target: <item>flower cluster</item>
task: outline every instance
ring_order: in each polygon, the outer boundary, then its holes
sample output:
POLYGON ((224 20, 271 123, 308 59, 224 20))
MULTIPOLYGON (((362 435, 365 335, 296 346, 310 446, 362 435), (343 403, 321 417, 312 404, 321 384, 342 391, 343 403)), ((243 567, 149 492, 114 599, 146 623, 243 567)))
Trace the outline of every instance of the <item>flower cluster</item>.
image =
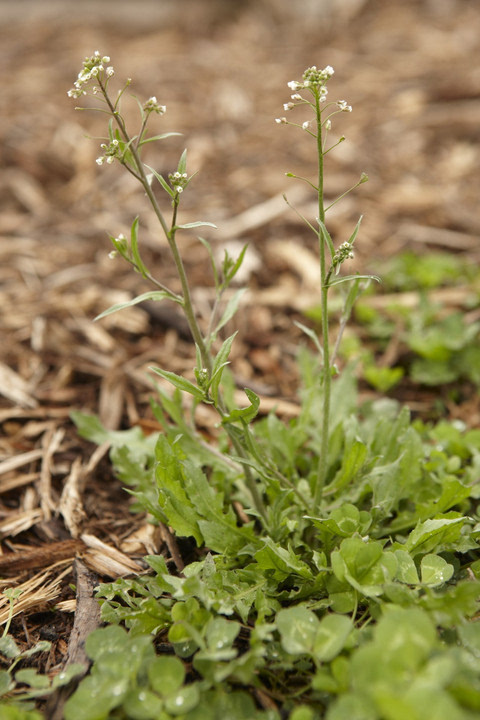
POLYGON ((188 181, 188 177, 187 173, 181 173, 177 171, 173 173, 169 173, 168 178, 171 186, 178 194, 182 193, 188 181))
POLYGON ((339 246, 334 255, 332 259, 332 266, 336 268, 338 273, 339 266, 344 262, 349 259, 354 259, 354 254, 352 244, 348 242, 344 242, 339 246))
POLYGON ((93 55, 85 58, 82 69, 79 73, 73 87, 67 93, 69 97, 77 98, 87 94, 85 87, 92 79, 105 77, 108 79, 114 75, 114 68, 111 66, 104 67, 110 62, 110 56, 101 56, 98 50, 93 55))
MULTIPOLYGON (((318 70, 316 66, 312 66, 304 71, 301 81, 289 81, 288 86, 291 90, 296 91, 304 89, 308 89, 319 93, 321 102, 325 100, 328 93, 326 85, 330 77, 335 73, 331 66, 327 66, 322 70, 318 70)), ((303 99, 295 91, 295 95, 292 95, 292 100, 303 99)))
POLYGON ((104 154, 96 159, 96 163, 99 165, 103 165, 105 161, 108 164, 112 164, 116 158, 121 159, 123 155, 119 140, 115 139, 108 144, 102 143, 100 147, 104 152, 104 154))
POLYGON ((345 100, 341 100, 336 103, 340 111, 345 112, 352 112, 352 106, 348 105, 346 101, 345 100))
POLYGON ((143 110, 148 113, 154 112, 162 116, 166 111, 166 106, 159 104, 156 97, 152 96, 145 102, 143 106, 143 110))

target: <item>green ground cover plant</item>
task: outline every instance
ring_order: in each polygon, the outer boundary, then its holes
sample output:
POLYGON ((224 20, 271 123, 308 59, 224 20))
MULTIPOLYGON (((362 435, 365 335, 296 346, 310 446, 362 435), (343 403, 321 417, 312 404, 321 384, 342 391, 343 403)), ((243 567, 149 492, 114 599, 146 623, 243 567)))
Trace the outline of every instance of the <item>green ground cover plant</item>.
MULTIPOLYGON (((166 179, 143 161, 143 151, 150 141, 166 141, 167 135, 147 135, 149 119, 166 111, 153 96, 140 106, 139 130, 133 135, 127 130, 120 104, 129 83, 114 97, 110 88, 114 75, 109 58, 96 53, 86 60, 70 95, 76 98, 92 92, 109 118, 109 133, 97 163, 119 163, 142 184, 171 250, 182 292, 174 292, 151 274, 139 253, 140 220, 133 220, 130 237, 111 237, 114 251, 155 287, 125 305, 109 308, 100 317, 146 299, 175 303, 184 310, 196 347, 196 365, 189 378, 155 367, 152 372, 173 386, 170 394, 160 387, 151 407, 163 431, 146 437, 138 427, 111 433, 95 417, 77 412, 72 415, 81 435, 95 443, 110 442, 113 468, 134 499, 133 512, 145 512, 196 548, 195 559, 179 573, 167 557, 147 556, 150 573, 101 585, 97 592, 105 626, 90 634, 85 648, 93 666, 65 705, 65 720, 166 720, 170 719, 289 720, 472 720, 480 714, 480 626, 476 621, 480 598, 479 517, 480 431, 445 422, 433 426, 411 418, 408 409, 385 397, 360 406, 352 367, 338 372, 336 363, 341 337, 357 298, 374 276, 344 274, 341 267, 353 254, 361 218, 346 241, 334 243, 327 226, 329 208, 368 178, 364 175, 329 206, 324 205, 324 178, 327 156, 345 137, 330 141, 332 124, 352 108, 344 101, 329 101, 327 87, 334 69, 309 67, 298 81, 287 83, 292 93, 277 124, 296 127, 314 145, 319 169, 314 179, 293 177, 308 184, 318 201, 318 216, 302 219, 318 241, 321 332, 300 324, 313 351, 299 348, 301 414, 284 423, 273 413, 259 419, 259 397, 246 387, 244 406, 235 405, 229 355, 236 336, 223 334, 238 308, 241 292, 226 294, 247 250, 218 264, 208 241, 201 239, 212 266, 217 299, 206 322, 196 311, 176 236, 207 225, 208 221, 181 223, 181 201, 191 181, 185 151, 166 179), (219 419, 216 444, 206 444, 196 428, 195 411, 202 402, 213 407, 219 419), (329 325, 329 298, 332 292, 343 301, 338 335, 333 342, 329 325)), ((8 696, 2 705, 11 718, 37 718, 22 696, 8 696)), ((28 688, 28 676, 13 677, 28 688)))

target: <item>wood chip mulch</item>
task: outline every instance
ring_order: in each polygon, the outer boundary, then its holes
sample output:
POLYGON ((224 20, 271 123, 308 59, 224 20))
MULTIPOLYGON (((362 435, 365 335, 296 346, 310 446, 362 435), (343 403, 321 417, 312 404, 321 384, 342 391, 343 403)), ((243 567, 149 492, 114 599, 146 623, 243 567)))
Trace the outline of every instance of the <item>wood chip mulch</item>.
MULTIPOLYGON (((155 274, 175 289, 176 281, 168 250, 135 182, 116 168, 95 165, 105 124, 101 114, 77 112, 67 95, 84 57, 97 49, 110 55, 118 78, 133 77, 132 92, 141 97, 155 96, 168 107, 159 132, 174 130, 184 134, 152 148, 148 161, 164 174, 173 169, 183 148, 188 146, 190 170, 200 171, 184 199, 183 221, 208 220, 220 228, 206 234, 218 252, 250 245, 245 277, 249 290, 238 320, 233 367, 240 388, 247 384, 261 395, 263 413, 276 405, 286 418, 297 414, 295 354, 303 336, 292 322, 319 299, 314 240, 281 198, 284 192, 301 213, 315 218, 315 207, 308 187, 285 177, 287 171, 309 176, 314 168, 310 144, 299 130, 274 124, 290 94, 286 85, 311 64, 336 68, 330 87, 331 99, 345 98, 353 107, 353 114, 338 116, 334 129, 348 138, 329 159, 326 190, 331 201, 367 170, 370 180, 331 212, 333 236, 347 240, 361 212, 365 215, 352 270, 373 271, 375 262, 409 248, 421 254, 433 249, 460 254, 473 263, 480 261, 478 197, 480 180, 480 5, 469 0, 337 0, 321 2, 183 0, 181 12, 175 3, 82 2, 12 3, 2 0, 0 32, 3 85, 0 104, 0 589, 22 587, 11 631, 23 648, 42 638, 52 639, 52 652, 39 660, 43 670, 54 673, 71 657, 76 603, 88 600, 86 572, 99 581, 142 572, 145 553, 176 552, 168 534, 129 512, 129 501, 110 469, 107 447, 95 448, 80 439, 69 417, 72 410, 96 412, 107 427, 157 429, 148 404, 155 387, 148 366, 157 365, 188 375, 194 363, 194 349, 181 318, 169 306, 137 306, 93 324, 92 319, 107 307, 150 289, 122 263, 109 259, 109 234, 127 233, 134 216, 140 215, 142 253, 155 274)), ((181 246, 199 307, 207 307, 212 295, 208 261, 193 235, 185 235, 181 246)), ((450 413, 472 425, 480 423, 479 399, 470 397, 464 406, 451 406, 450 413)), ((466 300, 461 287, 442 297, 447 307, 463 308, 466 300)), ((427 409, 433 398, 414 390, 409 400, 427 409)), ((8 601, 0 595, 0 624, 8 618, 8 601)), ((135 122, 135 102, 125 104, 126 114, 135 122)), ((416 304, 407 292, 398 301, 416 304)), ((388 359, 394 363, 396 349, 392 345, 388 359)), ((208 412, 201 421, 212 427, 208 412)))

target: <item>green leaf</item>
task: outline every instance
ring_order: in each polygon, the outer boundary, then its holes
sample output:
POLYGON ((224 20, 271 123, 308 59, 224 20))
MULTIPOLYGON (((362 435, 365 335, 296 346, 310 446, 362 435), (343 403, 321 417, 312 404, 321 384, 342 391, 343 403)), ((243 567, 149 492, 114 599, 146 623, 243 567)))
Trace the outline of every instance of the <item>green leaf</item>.
POLYGON ((131 227, 131 249, 133 261, 140 272, 144 277, 148 277, 148 271, 142 260, 140 256, 138 245, 138 228, 139 220, 138 215, 134 220, 131 227))
POLYGON ((122 710, 130 720, 168 720, 169 716, 163 712, 164 701, 157 695, 145 687, 130 689, 122 705, 122 710))
POLYGON ((30 686, 32 689, 41 690, 49 689, 50 683, 48 676, 39 674, 34 668, 26 668, 17 671, 15 674, 15 681, 18 683, 24 683, 30 686))
POLYGON ((355 241, 358 234, 363 217, 363 215, 361 215, 351 235, 348 240, 348 244, 353 245, 355 241))
POLYGON ((233 342, 238 332, 236 332, 225 340, 215 358, 212 373, 212 377, 210 383, 209 390, 216 405, 218 401, 219 384, 220 385, 223 369, 228 364, 228 360, 233 342))
POLYGON ((197 400, 202 401, 205 399, 205 395, 204 391, 185 378, 170 371, 166 371, 162 369, 153 367, 149 369, 167 380, 177 388, 182 391, 187 392, 195 397, 197 400))
POLYGON ((187 154, 187 150, 185 149, 182 154, 179 161, 177 168, 177 172, 183 174, 186 172, 187 154))
POLYGON ((14 689, 15 685, 14 681, 12 679, 11 675, 8 671, 4 670, 0 670, 0 698, 7 693, 14 689))
POLYGON ((313 650, 315 657, 322 662, 329 662, 340 653, 353 629, 353 625, 350 619, 343 615, 327 614, 321 620, 316 633, 313 650))
POLYGON ((165 701, 165 708, 167 712, 174 716, 184 716, 196 707, 200 700, 200 695, 199 686, 196 684, 192 684, 184 687, 174 694, 167 697, 165 701))
POLYGON ((162 657, 158 656, 149 664, 148 671, 148 677, 153 690, 162 696, 170 695, 180 689, 184 682, 185 678, 185 669, 183 664, 179 658, 167 656, 162 657))
POLYGON ((161 134, 157 135, 144 139, 139 143, 139 147, 145 144, 156 141, 166 139, 173 136, 181 136, 182 134, 183 133, 173 132, 168 132, 161 134))
POLYGON ((323 242, 328 246, 332 260, 335 254, 335 250, 333 242, 324 222, 318 219, 318 223, 320 228, 320 232, 323 242))
POLYGON ((260 404, 260 399, 255 392, 245 387, 244 391, 251 403, 251 405, 245 408, 232 410, 229 415, 222 418, 222 424, 232 423, 241 420, 248 424, 256 417, 260 404))
POLYGON ((164 179, 162 175, 158 173, 155 169, 146 164, 144 165, 149 169, 159 182, 162 187, 168 194, 173 199, 176 195, 175 191, 170 186, 166 180, 164 179))
POLYGON ((6 635, 0 638, 0 653, 7 658, 13 658, 18 657, 21 653, 20 649, 12 636, 6 635))
POLYGON ((248 242, 243 247, 239 255, 236 260, 231 267, 227 268, 228 263, 226 261, 230 259, 226 252, 223 267, 223 271, 225 278, 225 285, 229 285, 237 273, 243 263, 244 257, 248 247, 248 242))
POLYGON ((317 617, 314 613, 303 606, 295 606, 290 608, 281 610, 276 614, 275 622, 280 634, 282 646, 287 653, 294 654, 312 654, 320 623, 317 617))
POLYGON ((274 574, 279 578, 284 579, 290 575, 294 574, 306 579, 312 579, 312 572, 308 565, 298 557, 290 546, 286 549, 275 543, 270 537, 266 537, 264 546, 256 552, 254 556, 260 568, 264 570, 275 570, 274 574))
POLYGON ((245 292, 245 288, 242 288, 237 291, 233 295, 228 302, 223 314, 213 333, 214 338, 221 328, 225 326, 228 321, 234 316, 238 309, 241 298, 245 292))
POLYGON ((454 568, 451 564, 447 563, 443 557, 432 554, 428 554, 422 558, 420 566, 422 584, 434 587, 441 585, 450 580, 453 575, 454 568))
POLYGON ((124 699, 128 691, 128 677, 124 675, 109 675, 101 673, 96 673, 88 676, 82 681, 76 691, 67 701, 64 707, 64 720, 107 720, 112 710, 122 705, 124 699))
POLYGON ((216 228, 218 227, 213 223, 206 221, 193 221, 195 222, 184 223, 186 224, 175 225, 176 229, 188 229, 200 227, 205 226, 216 228))
POLYGON ((317 334, 314 330, 297 321, 294 321, 294 324, 300 329, 311 339, 315 346, 321 357, 323 357, 323 347, 322 347, 317 334))
POLYGON ((459 539, 462 527, 466 518, 462 517, 446 518, 430 519, 423 522, 419 522, 415 528, 408 536, 404 547, 414 556, 419 553, 427 553, 434 549, 440 550, 446 545, 453 543, 459 539))
POLYGON ((56 690, 57 688, 62 687, 70 683, 72 679, 85 674, 86 670, 85 666, 79 663, 72 663, 67 665, 65 669, 55 675, 52 681, 52 690, 56 690))
POLYGON ((365 462, 367 454, 367 447, 360 441, 356 439, 344 454, 342 458, 342 465, 331 484, 325 488, 325 492, 329 493, 334 491, 336 492, 348 486, 352 481, 356 480, 365 462))
POLYGON ((398 564, 397 569, 397 579, 401 582, 406 584, 415 585, 419 583, 419 579, 416 567, 412 557, 409 553, 400 549, 394 552, 398 564))
POLYGON ((341 276, 330 280, 327 287, 331 287, 338 284, 351 281, 362 280, 373 280, 377 282, 381 283, 381 279, 378 276, 372 275, 355 274, 357 275, 351 275, 341 276))
POLYGON ((95 322, 111 314, 145 301, 151 300, 152 301, 160 301, 166 299, 180 303, 181 301, 175 296, 165 291, 150 291, 137 296, 126 303, 119 303, 112 306, 95 317, 95 322))

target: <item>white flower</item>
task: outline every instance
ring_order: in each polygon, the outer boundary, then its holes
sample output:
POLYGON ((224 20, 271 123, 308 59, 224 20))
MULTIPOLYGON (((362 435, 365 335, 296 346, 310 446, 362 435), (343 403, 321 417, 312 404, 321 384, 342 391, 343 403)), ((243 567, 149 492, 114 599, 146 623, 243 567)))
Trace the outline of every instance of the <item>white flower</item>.
POLYGON ((183 187, 182 187, 179 185, 175 187, 175 191, 179 194, 183 192, 183 187))
POLYGON ((334 69, 330 66, 329 65, 325 67, 322 72, 329 77, 331 77, 334 73, 334 69))
POLYGON ((106 69, 106 73, 107 77, 112 77, 114 74, 114 69, 112 66, 108 66, 106 69))
POLYGON ((302 124, 302 128, 305 130, 307 130, 310 126, 310 121, 306 121, 302 124))
POLYGON ((292 102, 288 102, 290 103, 284 103, 283 107, 286 112, 294 107, 294 103, 292 102))
POLYGON ((303 100, 302 96, 300 94, 296 93, 291 95, 291 99, 295 101, 299 101, 303 100))
POLYGON ((295 90, 299 89, 300 85, 297 81, 294 80, 289 82, 288 81, 287 85, 289 88, 295 91, 295 90))
POLYGON ((105 159, 104 156, 102 156, 97 158, 96 159, 96 163, 99 165, 103 165, 105 159))
POLYGON ((285 117, 280 117, 282 118, 276 118, 275 121, 278 124, 287 124, 288 121, 287 120, 285 117))
POLYGON ((325 128, 327 131, 331 130, 332 124, 330 119, 326 119, 328 120, 325 123, 325 128))

